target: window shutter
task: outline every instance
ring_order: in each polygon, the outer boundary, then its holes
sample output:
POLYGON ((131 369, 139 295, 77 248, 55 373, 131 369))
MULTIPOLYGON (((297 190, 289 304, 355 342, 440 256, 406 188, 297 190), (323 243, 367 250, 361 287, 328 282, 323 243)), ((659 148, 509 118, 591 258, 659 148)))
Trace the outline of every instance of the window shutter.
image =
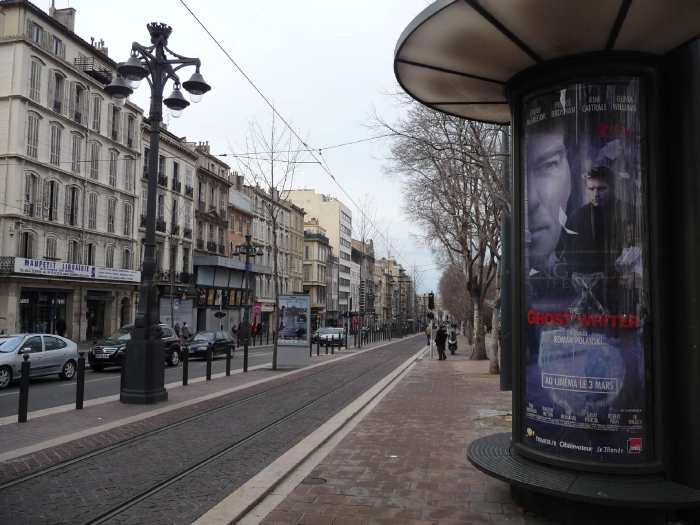
POLYGON ((65 196, 64 219, 64 224, 69 224, 70 222, 71 199, 72 188, 67 186, 65 196))
POLYGON ((41 46, 45 49, 49 49, 49 35, 47 31, 46 32, 43 28, 39 31, 41 31, 41 46))
POLYGON ((113 116, 113 111, 114 105, 109 103, 108 107, 107 120, 107 133, 105 134, 111 138, 112 131, 112 127, 113 123, 112 124, 113 116))
POLYGON ((74 88, 74 83, 69 83, 72 85, 68 86, 69 82, 66 77, 64 80, 64 91, 63 96, 64 100, 62 106, 62 113, 66 115, 72 119, 72 115, 69 111, 69 104, 73 103, 72 93, 74 88))
POLYGON ((56 214, 57 216, 58 204, 58 199, 59 187, 58 183, 54 183, 53 187, 52 204, 53 216, 48 218, 51 220, 55 220, 57 219, 56 214))
POLYGON ((82 92, 82 96, 80 100, 80 105, 79 110, 81 114, 81 124, 88 126, 88 104, 89 106, 88 97, 88 92, 85 88, 82 92))
POLYGON ((52 109, 53 109, 54 96, 55 90, 56 74, 52 70, 49 75, 47 102, 47 106, 52 109))
POLYGON ((71 81, 70 86, 69 94, 68 111, 68 115, 70 119, 73 119, 76 109, 75 105, 76 91, 76 83, 71 81))
POLYGON ((43 183, 42 196, 42 211, 41 215, 43 219, 48 219, 49 217, 50 202, 51 196, 51 188, 50 181, 44 179, 43 183))

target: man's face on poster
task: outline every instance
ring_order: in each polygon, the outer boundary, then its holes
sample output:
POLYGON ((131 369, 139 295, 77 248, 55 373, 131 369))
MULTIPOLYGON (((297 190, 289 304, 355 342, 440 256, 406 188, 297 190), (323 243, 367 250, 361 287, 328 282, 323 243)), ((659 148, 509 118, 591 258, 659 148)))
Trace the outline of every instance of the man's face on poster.
POLYGON ((562 129, 553 129, 548 131, 531 135, 527 139, 527 162, 528 166, 527 179, 527 227, 530 233, 528 250, 531 266, 537 267, 544 265, 557 246, 562 228, 559 218, 560 210, 565 210, 571 190, 571 176, 562 129))
POLYGON ((586 191, 588 200, 593 207, 604 207, 607 205, 609 198, 609 185, 606 181, 594 178, 586 178, 586 191))

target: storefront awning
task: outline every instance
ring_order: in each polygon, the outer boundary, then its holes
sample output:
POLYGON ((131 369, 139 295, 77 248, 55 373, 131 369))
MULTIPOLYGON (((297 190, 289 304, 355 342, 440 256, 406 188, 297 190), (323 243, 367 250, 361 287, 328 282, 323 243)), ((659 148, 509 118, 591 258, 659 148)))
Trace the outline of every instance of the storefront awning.
POLYGON ((510 111, 505 95, 505 84, 516 74, 536 64, 567 56, 600 51, 634 51, 661 55, 700 36, 700 0, 609 0, 593 3, 587 0, 438 0, 422 11, 401 34, 395 50, 394 69, 396 77, 405 91, 418 101, 438 111, 474 120, 507 124, 510 120, 510 111))

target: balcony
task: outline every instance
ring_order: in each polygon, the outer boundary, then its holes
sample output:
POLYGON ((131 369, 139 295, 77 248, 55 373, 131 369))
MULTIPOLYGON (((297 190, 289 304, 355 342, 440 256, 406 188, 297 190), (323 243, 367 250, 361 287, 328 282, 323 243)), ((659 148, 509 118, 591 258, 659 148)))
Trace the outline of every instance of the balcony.
POLYGON ((156 230, 160 232, 165 233, 166 231, 166 222, 163 218, 158 218, 156 222, 156 230))
POLYGON ((212 241, 208 241, 207 244, 207 251, 214 252, 218 251, 217 250, 217 245, 216 243, 212 241))
POLYGON ((190 228, 184 228, 183 232, 183 236, 188 239, 191 239, 192 237, 192 229, 190 228))
POLYGON ((111 71, 97 62, 94 57, 76 57, 73 62, 77 68, 94 78, 103 84, 107 84, 111 82, 112 76, 111 71))
POLYGON ((174 178, 172 182, 172 190, 179 193, 182 191, 182 186, 181 182, 177 179, 174 178))
POLYGON ((163 173, 159 173, 158 178, 158 185, 163 187, 166 188, 167 188, 167 178, 163 173))
POLYGON ((193 187, 189 186, 185 186, 185 195, 189 197, 193 197, 193 187))
POLYGON ((171 234, 174 235, 179 235, 180 231, 180 229, 179 225, 172 225, 171 228, 171 234))
POLYGON ((203 250, 204 248, 204 240, 202 239, 197 239, 196 242, 196 248, 200 250, 203 250))

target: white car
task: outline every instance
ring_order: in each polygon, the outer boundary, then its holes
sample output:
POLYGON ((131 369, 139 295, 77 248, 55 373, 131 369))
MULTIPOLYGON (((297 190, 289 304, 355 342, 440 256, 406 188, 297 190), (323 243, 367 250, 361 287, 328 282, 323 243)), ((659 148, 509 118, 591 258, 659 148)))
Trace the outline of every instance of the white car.
POLYGON ((12 381, 21 378, 21 365, 25 354, 29 355, 30 369, 30 377, 36 377, 56 374, 65 380, 70 380, 75 376, 78 357, 79 357, 77 344, 70 340, 56 335, 46 334, 18 334, 0 336, 0 390, 10 385, 12 381))
POLYGON ((318 334, 318 340, 321 346, 336 346, 341 347, 344 343, 345 332, 343 328, 329 327, 325 328, 319 329, 318 334))

